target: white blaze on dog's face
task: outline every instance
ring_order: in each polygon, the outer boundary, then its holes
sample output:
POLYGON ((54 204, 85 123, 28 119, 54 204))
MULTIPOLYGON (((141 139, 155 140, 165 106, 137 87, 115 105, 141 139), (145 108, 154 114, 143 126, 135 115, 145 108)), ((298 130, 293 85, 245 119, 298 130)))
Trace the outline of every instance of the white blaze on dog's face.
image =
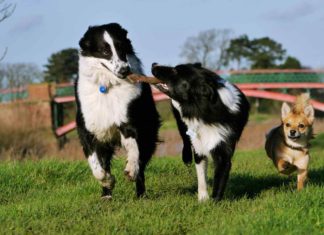
POLYGON ((103 68, 107 70, 106 72, 111 74, 117 79, 124 79, 129 75, 131 68, 127 57, 131 57, 134 53, 131 42, 127 37, 127 31, 118 24, 113 23, 105 25, 90 27, 79 42, 81 49, 81 55, 94 67, 99 69, 103 68))
POLYGON ((115 47, 114 42, 110 34, 106 31, 105 31, 103 35, 103 37, 106 42, 109 46, 107 46, 107 50, 110 49, 110 51, 111 55, 109 59, 102 60, 102 64, 105 66, 117 76, 122 78, 128 75, 129 70, 130 70, 127 62, 122 60, 119 56, 117 52, 115 47))
POLYGON ((314 119, 314 110, 312 106, 310 105, 305 106, 304 110, 301 112, 297 112, 290 107, 287 103, 283 103, 281 111, 282 111, 282 120, 285 136, 287 138, 291 141, 296 142, 302 142, 307 141, 310 137, 309 135, 311 134, 313 121, 314 119))

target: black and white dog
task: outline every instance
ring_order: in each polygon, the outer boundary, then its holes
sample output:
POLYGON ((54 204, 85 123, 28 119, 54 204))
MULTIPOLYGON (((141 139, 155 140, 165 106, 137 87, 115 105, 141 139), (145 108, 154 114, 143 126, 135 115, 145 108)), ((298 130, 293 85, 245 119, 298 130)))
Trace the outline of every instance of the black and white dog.
POLYGON ((158 131, 160 124, 160 119, 155 106, 150 86, 143 83, 132 84, 126 77, 131 73, 143 74, 141 63, 134 51, 131 42, 127 37, 127 31, 116 23, 89 27, 79 43, 81 49, 79 59, 79 77, 76 82, 77 118, 76 116, 78 134, 85 154, 93 174, 101 183, 103 191, 102 197, 111 198, 115 180, 111 172, 111 160, 116 147, 121 144, 127 151, 127 163, 124 172, 128 179, 136 182, 136 190, 137 196, 141 196, 145 191, 145 185, 144 170, 154 151, 158 140, 158 131))
POLYGON ((155 63, 152 66, 152 74, 164 83, 164 86, 156 85, 160 90, 168 95, 172 100, 173 110, 184 145, 182 155, 184 162, 188 163, 192 161, 192 150, 191 146, 193 146, 198 182, 198 200, 203 201, 209 198, 207 190, 207 156, 211 155, 215 163, 215 167, 212 197, 216 200, 222 199, 231 167, 231 158, 234 152, 236 144, 240 137, 244 127, 247 123, 249 111, 249 104, 243 93, 234 85, 224 80, 212 71, 202 68, 200 64, 184 64, 174 67, 160 66, 155 63))

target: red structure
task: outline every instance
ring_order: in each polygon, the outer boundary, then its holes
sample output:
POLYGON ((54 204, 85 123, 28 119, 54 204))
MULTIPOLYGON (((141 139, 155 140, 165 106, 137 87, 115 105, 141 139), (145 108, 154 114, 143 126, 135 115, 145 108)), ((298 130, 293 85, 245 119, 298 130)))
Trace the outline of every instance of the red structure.
MULTIPOLYGON (((288 94, 284 94, 279 92, 267 91, 263 89, 278 89, 285 88, 289 89, 294 88, 301 88, 306 89, 304 88, 315 89, 324 89, 324 83, 248 83, 246 84, 236 84, 243 92, 246 96, 251 97, 259 98, 268 99, 279 101, 290 102, 295 102, 296 97, 288 94)), ((55 132, 58 137, 62 136, 75 129, 77 124, 74 121, 63 126, 56 129, 55 132)), ((161 92, 154 88, 153 89, 153 95, 155 102, 169 99, 169 97, 161 92)), ((54 102, 61 103, 71 102, 75 101, 75 96, 67 96, 65 97, 58 97, 54 98, 54 102)), ((324 103, 315 100, 311 100, 311 103, 315 109, 319 110, 324 112, 324 103)))

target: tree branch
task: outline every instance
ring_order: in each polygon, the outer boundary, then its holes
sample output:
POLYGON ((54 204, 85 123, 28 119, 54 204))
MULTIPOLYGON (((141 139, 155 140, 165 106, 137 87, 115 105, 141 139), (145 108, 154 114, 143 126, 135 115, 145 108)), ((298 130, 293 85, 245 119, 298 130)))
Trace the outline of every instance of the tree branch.
MULTIPOLYGON (((0 22, 1 22, 12 15, 16 7, 16 4, 15 4, 9 3, 11 4, 5 4, 3 8, 0 9, 0 22)), ((0 4, 4 3, 4 0, 2 0, 1 2, 0 0, 0 4)))
POLYGON ((7 53, 8 49, 6 46, 5 50, 0 58, 0 62, 4 59, 7 53))

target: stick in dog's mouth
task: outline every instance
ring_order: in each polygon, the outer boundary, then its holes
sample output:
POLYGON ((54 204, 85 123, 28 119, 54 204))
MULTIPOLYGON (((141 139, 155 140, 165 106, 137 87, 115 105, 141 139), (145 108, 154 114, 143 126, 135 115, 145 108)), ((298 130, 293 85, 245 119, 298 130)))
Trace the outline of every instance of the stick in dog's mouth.
POLYGON ((131 74, 127 76, 130 81, 135 82, 143 82, 148 83, 155 86, 158 89, 162 92, 166 94, 168 94, 168 90, 169 90, 167 85, 157 78, 155 77, 148 77, 143 75, 135 74, 131 74))
POLYGON ((143 75, 135 74, 134 73, 127 76, 132 82, 145 82, 151 84, 157 84, 162 83, 162 81, 155 77, 148 77, 143 75))

